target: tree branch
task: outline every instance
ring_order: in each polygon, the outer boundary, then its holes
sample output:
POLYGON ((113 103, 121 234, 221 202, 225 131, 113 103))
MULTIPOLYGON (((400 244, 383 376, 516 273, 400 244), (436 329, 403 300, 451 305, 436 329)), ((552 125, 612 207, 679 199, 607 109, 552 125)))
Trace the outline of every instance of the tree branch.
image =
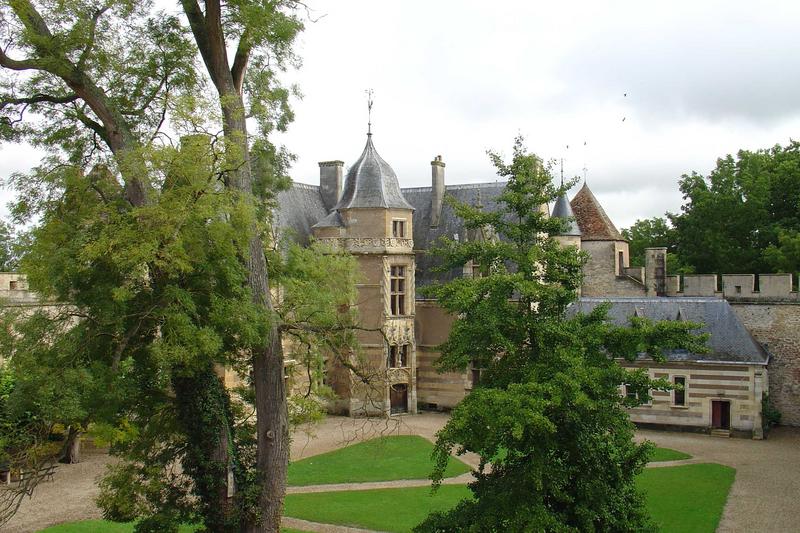
POLYGON ((96 34, 96 30, 99 19, 110 7, 107 5, 102 8, 95 11, 93 15, 90 27, 89 38, 88 42, 81 53, 77 65, 78 70, 83 70, 90 53, 94 47, 96 34))
POLYGON ((231 73, 234 85, 238 93, 241 94, 245 75, 252 47, 249 37, 249 33, 246 28, 239 41, 235 55, 233 64, 231 69, 231 73))
POLYGON ((43 66, 41 62, 33 59, 15 60, 6 55, 5 51, 0 48, 0 66, 12 70, 22 71, 25 70, 42 70, 43 66))
POLYGON ((43 102, 58 104, 70 103, 75 101, 79 98, 75 93, 63 96, 56 96, 39 93, 29 97, 18 98, 6 97, 0 98, 0 110, 9 105, 45 103, 43 102))

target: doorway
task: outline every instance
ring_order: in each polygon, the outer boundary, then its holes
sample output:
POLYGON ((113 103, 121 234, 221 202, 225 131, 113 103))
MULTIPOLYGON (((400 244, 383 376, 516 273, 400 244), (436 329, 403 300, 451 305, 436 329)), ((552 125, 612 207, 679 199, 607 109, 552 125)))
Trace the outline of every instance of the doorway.
POLYGON ((730 430, 730 401, 714 400, 712 402, 712 429, 719 429, 730 430))
POLYGON ((390 410, 391 414, 406 413, 408 410, 408 388, 407 384, 394 384, 390 386, 390 410))

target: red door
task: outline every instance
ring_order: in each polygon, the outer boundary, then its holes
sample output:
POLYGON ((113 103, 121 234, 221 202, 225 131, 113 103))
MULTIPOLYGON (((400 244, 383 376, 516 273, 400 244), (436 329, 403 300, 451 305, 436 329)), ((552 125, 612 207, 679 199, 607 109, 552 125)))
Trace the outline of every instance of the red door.
POLYGON ((712 403, 712 427, 715 429, 730 429, 730 402, 715 400, 712 403))
POLYGON ((408 388, 406 384, 395 384, 390 386, 390 410, 391 414, 404 413, 408 411, 408 388))

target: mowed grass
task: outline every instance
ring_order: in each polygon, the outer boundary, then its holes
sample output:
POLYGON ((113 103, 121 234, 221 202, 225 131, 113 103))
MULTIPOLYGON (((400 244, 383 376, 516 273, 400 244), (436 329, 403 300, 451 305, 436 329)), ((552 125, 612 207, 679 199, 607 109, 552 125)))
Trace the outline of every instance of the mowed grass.
MULTIPOLYGON (((432 511, 449 509, 472 494, 464 485, 445 485, 432 497, 428 487, 318 493, 288 495, 286 499, 286 515, 311 521, 396 532, 408 532, 432 511)), ((638 479, 638 485, 646 493, 648 511, 663 532, 702 533, 713 533, 717 528, 727 496, 735 476, 735 469, 715 464, 695 464, 673 467, 647 469, 638 479)))
POLYGON ((682 460, 691 458, 692 456, 683 452, 667 448, 656 447, 650 459, 650 462, 660 462, 682 460))
MULTIPOLYGON (((321 484, 350 483, 412 479, 427 479, 434 467, 430 458, 433 447, 432 443, 420 436, 388 436, 362 442, 333 451, 290 463, 288 474, 288 485, 299 486, 321 484)), ((444 477, 452 477, 471 471, 470 467, 457 459, 451 457, 444 477)))
POLYGON ((671 467, 646 469, 637 480, 638 486, 646 493, 647 507, 653 519, 663 532, 700 533, 713 533, 717 529, 728 494, 735 478, 735 469, 717 464, 693 464, 671 467))
POLYGON ((465 485, 442 485, 438 491, 432 496, 430 486, 396 489, 386 489, 298 494, 287 495, 285 502, 285 515, 289 516, 324 523, 350 526, 392 532, 408 532, 434 511, 442 511, 452 508, 461 500, 470 497, 471 493, 465 485))
MULTIPOLYGON (((134 523, 119 523, 102 520, 85 520, 83 521, 66 523, 40 530, 40 533, 133 533, 134 523)), ((190 533, 196 530, 198 526, 182 526, 179 530, 180 533, 190 533)), ((280 533, 306 533, 302 531, 288 528, 282 528, 280 533)))

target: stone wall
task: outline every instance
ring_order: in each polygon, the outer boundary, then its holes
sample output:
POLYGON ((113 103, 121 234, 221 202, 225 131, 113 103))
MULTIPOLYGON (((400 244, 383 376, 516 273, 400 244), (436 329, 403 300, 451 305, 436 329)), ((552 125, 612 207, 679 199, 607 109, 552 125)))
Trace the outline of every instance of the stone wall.
POLYGON ((769 366, 769 393, 771 402, 782 414, 782 424, 796 426, 800 426, 800 305, 788 303, 748 302, 737 302, 733 299, 729 299, 733 309, 741 321, 754 337, 767 348, 771 355, 769 366))
POLYGON ((440 354, 436 347, 446 340, 452 326, 453 318, 434 301, 426 300, 417 300, 417 306, 415 330, 417 345, 417 399, 421 407, 442 410, 449 410, 456 406, 465 396, 471 388, 470 378, 466 372, 454 372, 440 373, 433 367, 440 354))
POLYGON ((590 255, 584 269, 584 283, 581 289, 581 295, 586 297, 623 296, 640 297, 645 296, 645 286, 625 274, 625 268, 619 276, 619 252, 623 253, 625 267, 628 267, 627 243, 623 241, 582 241, 581 249, 590 255))

